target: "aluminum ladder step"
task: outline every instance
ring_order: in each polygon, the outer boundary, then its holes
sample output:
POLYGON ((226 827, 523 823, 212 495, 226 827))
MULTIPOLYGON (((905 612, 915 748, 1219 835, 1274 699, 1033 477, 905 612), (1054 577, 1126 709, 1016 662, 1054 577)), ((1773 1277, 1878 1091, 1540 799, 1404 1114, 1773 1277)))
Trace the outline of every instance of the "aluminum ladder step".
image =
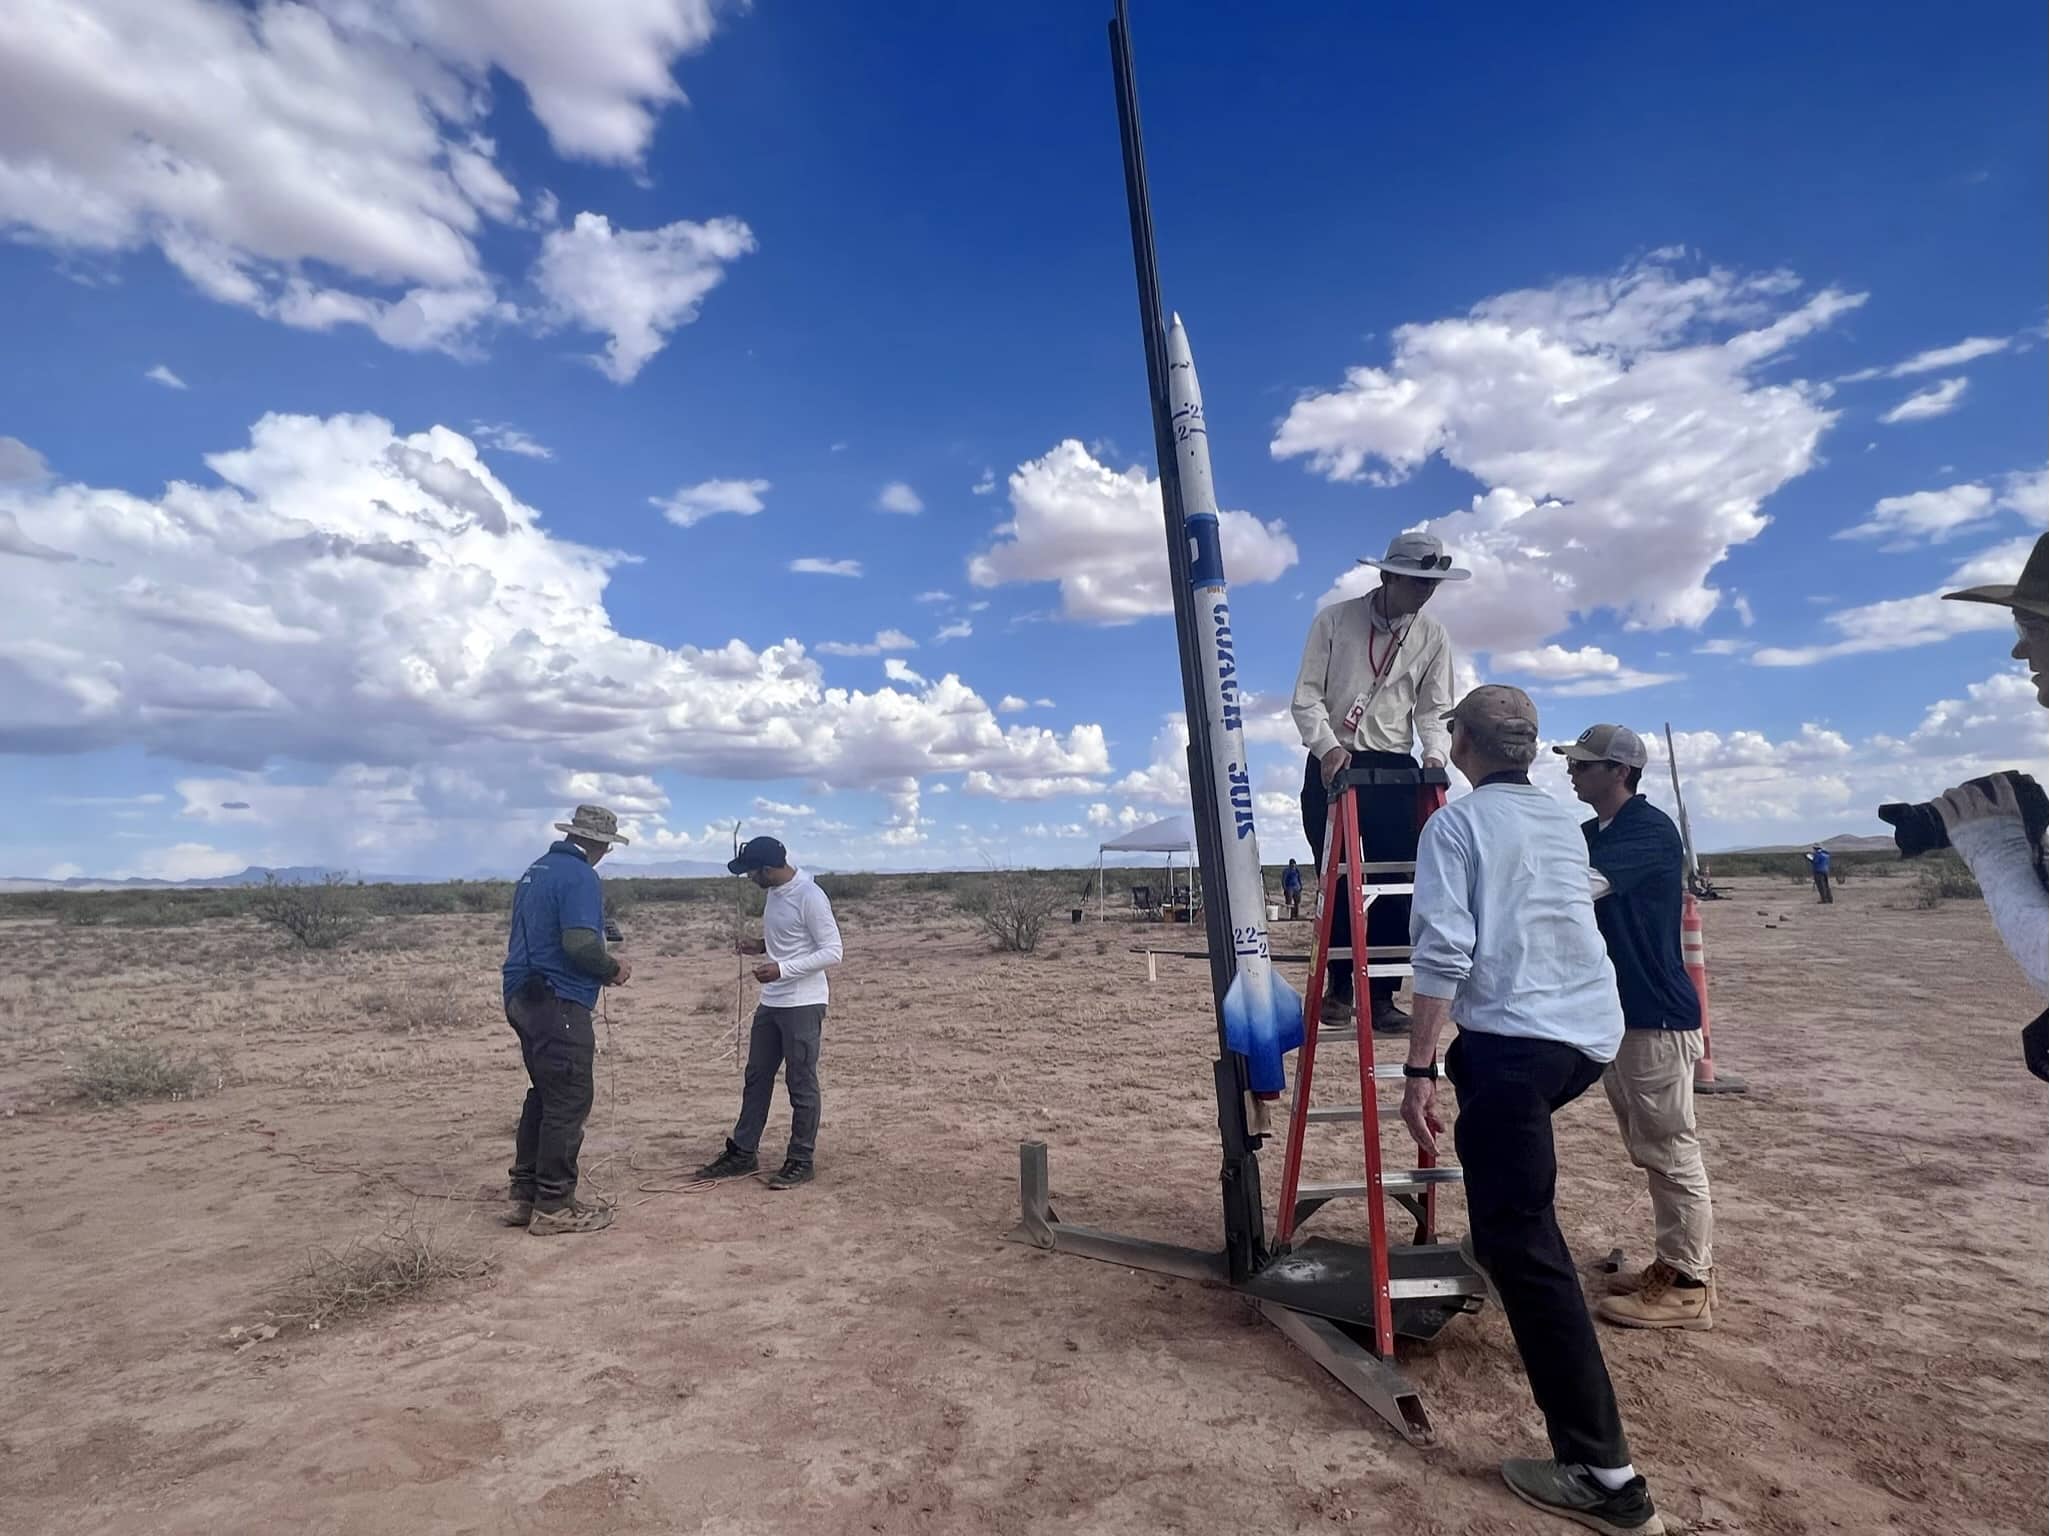
MULTIPOLYGON (((1382 1180, 1383 1193, 1393 1195, 1425 1193, 1430 1187, 1462 1182, 1462 1169, 1454 1165, 1386 1173, 1382 1180)), ((1362 1180, 1302 1181, 1297 1190, 1297 1201, 1363 1198, 1367 1192, 1366 1181, 1362 1180)))

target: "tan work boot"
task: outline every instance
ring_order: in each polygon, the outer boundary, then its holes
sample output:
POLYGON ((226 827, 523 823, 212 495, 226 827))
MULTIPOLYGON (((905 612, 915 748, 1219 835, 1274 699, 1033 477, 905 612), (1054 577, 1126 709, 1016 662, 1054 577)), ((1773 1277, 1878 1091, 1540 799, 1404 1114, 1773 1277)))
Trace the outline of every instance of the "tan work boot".
MULTIPOLYGON (((1679 1284, 1679 1272, 1661 1261, 1656 1261, 1635 1278, 1639 1282, 1634 1288, 1601 1300, 1596 1309, 1597 1316, 1617 1326, 1652 1329, 1708 1330, 1713 1327, 1712 1314, 1713 1294, 1711 1282, 1688 1288, 1679 1284)), ((1611 1290, 1625 1277, 1618 1276, 1610 1280, 1611 1290)))
POLYGON ((543 1236, 595 1232, 609 1226, 615 1217, 610 1207, 572 1202, 553 1211, 534 1210, 527 1228, 529 1234, 543 1236))

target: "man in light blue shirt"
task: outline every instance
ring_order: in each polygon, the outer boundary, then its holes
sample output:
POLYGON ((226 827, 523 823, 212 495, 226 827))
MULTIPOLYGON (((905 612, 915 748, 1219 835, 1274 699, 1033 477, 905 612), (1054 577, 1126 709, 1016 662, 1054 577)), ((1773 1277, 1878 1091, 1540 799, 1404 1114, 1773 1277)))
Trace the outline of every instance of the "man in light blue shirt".
POLYGON ((1411 917, 1414 1011, 1402 1115, 1420 1147, 1434 1154, 1443 1126, 1436 1113, 1437 1041, 1447 1021, 1460 1026, 1444 1062, 1459 1099, 1455 1138, 1467 1193, 1472 1257, 1498 1295, 1550 1434, 1553 1460, 1511 1459, 1502 1468, 1510 1488, 1524 1501, 1611 1536, 1658 1536, 1665 1528, 1631 1459, 1609 1377, 1555 1209, 1556 1157, 1550 1117, 1597 1082, 1622 1041, 1624 1022, 1613 968, 1596 922, 1586 842, 1570 809, 1528 780, 1539 742, 1536 707, 1520 689, 1490 685, 1472 691, 1449 713, 1451 761, 1474 791, 1428 818, 1419 842, 1411 917))

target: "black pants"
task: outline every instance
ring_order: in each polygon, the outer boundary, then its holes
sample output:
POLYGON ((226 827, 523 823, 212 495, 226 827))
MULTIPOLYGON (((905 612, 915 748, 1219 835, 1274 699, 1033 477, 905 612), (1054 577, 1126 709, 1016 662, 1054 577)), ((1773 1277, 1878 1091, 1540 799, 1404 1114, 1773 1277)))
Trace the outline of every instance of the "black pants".
POLYGON ((729 1141, 730 1148, 754 1156, 769 1114, 778 1067, 783 1069, 792 1110, 792 1126, 786 1162, 809 1166, 813 1160, 822 1104, 818 1072, 825 1004, 781 1008, 758 1005, 753 1020, 744 1082, 742 1111, 729 1141))
POLYGON ((1821 904, 1833 904, 1833 899, 1830 880, 1830 874, 1826 871, 1816 871, 1813 877, 1821 904))
POLYGON ((595 1039, 590 1008, 558 997, 536 981, 506 998, 507 1018, 517 1035, 530 1082, 517 1131, 515 1161, 509 1172, 512 1199, 530 1201, 543 1210, 556 1210, 574 1201, 578 1178, 577 1161, 594 1095, 595 1039))
POLYGON ((1455 1142, 1464 1177, 1472 1245, 1501 1299, 1537 1405, 1546 1419, 1555 1456, 1561 1461, 1616 1469, 1631 1462, 1617 1405, 1574 1264, 1555 1214, 1556 1157, 1550 1117, 1600 1079, 1603 1068, 1572 1047, 1556 1042, 1461 1030, 1447 1053, 1445 1066, 1458 1097, 1455 1142))
MULTIPOLYGON (((1415 860, 1418 842, 1417 804, 1421 786, 1395 785, 1355 790, 1363 857, 1367 862, 1415 860)), ((1319 891, 1321 887, 1321 862, 1327 825, 1328 799, 1319 761, 1313 754, 1308 757, 1300 800, 1304 833, 1315 857, 1319 891)), ((1377 897, 1367 911, 1368 942, 1370 946, 1409 945, 1410 897, 1377 897)), ((1350 947, 1352 940, 1348 882, 1340 884, 1337 910, 1332 918, 1331 947, 1350 947)), ((1414 757, 1392 752, 1354 752, 1351 759, 1353 768, 1418 768, 1414 757)), ((1353 993, 1353 969, 1340 961, 1330 968, 1329 989, 1333 996, 1349 998, 1353 993)), ((1399 978, 1383 977, 1371 981, 1371 996, 1390 999, 1400 986, 1399 978)))

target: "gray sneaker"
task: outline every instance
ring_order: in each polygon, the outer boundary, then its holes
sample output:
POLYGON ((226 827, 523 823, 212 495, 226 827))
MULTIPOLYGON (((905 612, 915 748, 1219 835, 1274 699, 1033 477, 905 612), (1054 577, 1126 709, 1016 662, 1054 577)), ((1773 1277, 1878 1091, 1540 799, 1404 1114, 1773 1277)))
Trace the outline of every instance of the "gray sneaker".
POLYGON ((610 1207, 573 1202, 551 1211, 535 1209, 527 1227, 529 1234, 543 1236, 595 1232, 611 1225, 615 1214, 610 1207))
POLYGON ((1505 1461, 1501 1470, 1509 1489, 1525 1502, 1608 1536, 1664 1536, 1666 1526, 1653 1507, 1644 1478, 1638 1475, 1620 1489, 1608 1490, 1583 1467, 1544 1460, 1518 1458, 1505 1461))

